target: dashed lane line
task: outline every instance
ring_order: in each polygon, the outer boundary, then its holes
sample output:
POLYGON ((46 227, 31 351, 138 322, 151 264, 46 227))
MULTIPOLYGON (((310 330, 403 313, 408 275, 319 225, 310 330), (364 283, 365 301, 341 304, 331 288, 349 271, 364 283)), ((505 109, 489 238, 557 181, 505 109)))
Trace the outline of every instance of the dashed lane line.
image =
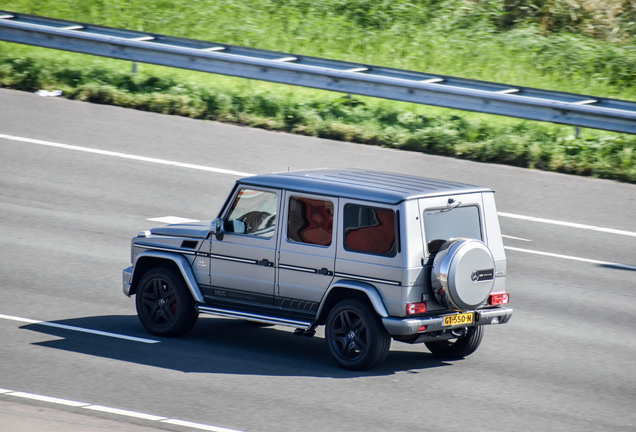
POLYGON ((144 413, 109 407, 47 396, 4 389, 0 389, 0 395, 7 396, 11 396, 48 403, 73 407, 102 412, 152 421, 181 426, 194 429, 215 432, 241 432, 236 430, 210 425, 176 419, 144 413))
POLYGON ((504 217, 529 221, 563 226, 580 229, 607 233, 626 236, 636 237, 636 232, 633 232, 600 227, 589 225, 574 223, 562 221, 547 219, 501 212, 497 212, 500 217, 504 217))
POLYGON ((96 154, 107 156, 139 161, 173 166, 211 172, 234 175, 242 177, 252 176, 256 174, 237 171, 192 164, 147 157, 118 152, 109 151, 90 148, 46 141, 26 138, 8 135, 0 134, 0 139, 3 139, 40 145, 51 147, 96 154))
POLYGON ((237 432, 230 429, 223 428, 214 426, 212 426, 186 421, 174 419, 168 419, 160 422, 175 425, 187 427, 214 432, 237 432))
POLYGON ((161 217, 146 219, 148 221, 163 223, 168 224, 174 224, 193 223, 200 222, 199 220, 180 217, 174 216, 164 216, 166 217, 161 217))
POLYGON ((636 266, 616 263, 584 258, 565 255, 552 253, 519 248, 507 246, 504 246, 504 249, 512 251, 520 252, 551 257, 595 264, 600 265, 623 269, 636 271, 636 266))
MULTIPOLYGON (((159 159, 123 153, 71 145, 21 137, 3 134, 0 134, 0 139, 3 139, 40 145, 107 156, 139 161, 199 170, 224 174, 236 175, 242 177, 252 176, 256 174, 225 169, 159 159)), ((514 214, 503 212, 498 212, 499 217, 504 217, 530 221, 551 224, 607 233, 626 236, 636 237, 636 232, 626 231, 581 224, 514 214)))
POLYGON ((167 419, 169 418, 148 414, 142 413, 126 410, 120 409, 97 405, 87 405, 82 407, 91 410, 96 411, 119 415, 130 417, 143 419, 153 421, 169 420, 167 419))
POLYGON ((22 392, 14 392, 10 391, 3 394, 27 399, 50 403, 67 406, 74 407, 85 407, 90 404, 69 400, 46 396, 28 393, 22 392))
POLYGON ((161 341, 142 338, 119 334, 84 328, 62 324, 43 321, 36 320, 1 314, 0 315, 0 319, 4 319, 31 324, 34 324, 63 329, 73 331, 86 333, 109 337, 150 344, 158 343, 161 341))
POLYGON ((533 240, 523 238, 506 235, 502 234, 501 236, 504 238, 505 238, 522 241, 526 242, 530 242, 533 240))

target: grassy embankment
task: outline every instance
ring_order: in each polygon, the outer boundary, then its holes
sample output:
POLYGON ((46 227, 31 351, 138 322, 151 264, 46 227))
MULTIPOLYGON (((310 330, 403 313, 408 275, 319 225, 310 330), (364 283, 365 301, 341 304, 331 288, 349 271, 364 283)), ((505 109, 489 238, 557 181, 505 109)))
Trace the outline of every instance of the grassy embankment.
MULTIPOLYGON (((256 47, 520 85, 626 99, 636 100, 636 50, 630 42, 636 9, 621 0, 546 0, 530 1, 400 0, 261 0, 182 0, 149 2, 138 0, 91 0, 60 2, 56 0, 5 0, 2 9, 232 44, 256 47)), ((496 163, 636 182, 636 137, 588 130, 576 139, 573 128, 367 98, 349 98, 334 93, 142 65, 138 74, 131 75, 131 63, 4 43, 0 44, 0 86, 32 91, 42 88, 63 90, 67 98, 203 119, 210 119, 282 131, 496 163)))

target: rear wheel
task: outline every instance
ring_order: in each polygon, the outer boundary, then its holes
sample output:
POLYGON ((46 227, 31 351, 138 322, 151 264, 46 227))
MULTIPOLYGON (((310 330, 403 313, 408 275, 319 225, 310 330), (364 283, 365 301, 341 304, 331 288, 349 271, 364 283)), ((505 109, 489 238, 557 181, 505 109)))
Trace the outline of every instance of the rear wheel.
POLYGON ((426 347, 436 356, 445 359, 461 359, 475 352, 479 346, 483 338, 484 330, 484 326, 468 327, 465 335, 456 339, 425 343, 426 347))
POLYGON ((326 341, 331 354, 341 367, 352 370, 367 370, 377 366, 383 362, 388 354, 390 347, 391 339, 377 315, 373 312, 363 303, 357 300, 351 299, 339 302, 329 313, 326 324, 326 341))
POLYGON ((194 301, 182 278, 169 269, 161 268, 154 268, 147 272, 139 283, 136 296, 136 306, 139 319, 145 328, 154 335, 169 337, 182 335, 189 331, 197 321, 198 315, 194 306, 194 301))

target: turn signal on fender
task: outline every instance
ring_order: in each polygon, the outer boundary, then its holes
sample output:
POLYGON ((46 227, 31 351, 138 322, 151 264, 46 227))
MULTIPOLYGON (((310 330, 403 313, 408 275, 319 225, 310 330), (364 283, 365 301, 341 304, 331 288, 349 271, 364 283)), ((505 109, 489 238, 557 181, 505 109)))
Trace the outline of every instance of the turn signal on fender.
POLYGON ((491 305, 508 304, 509 302, 509 294, 505 292, 499 292, 497 293, 491 293, 489 297, 489 304, 491 305))
POLYGON ((407 310, 407 315, 413 315, 426 313, 427 309, 427 303, 425 302, 419 302, 417 303, 408 303, 407 305, 406 312, 407 310))

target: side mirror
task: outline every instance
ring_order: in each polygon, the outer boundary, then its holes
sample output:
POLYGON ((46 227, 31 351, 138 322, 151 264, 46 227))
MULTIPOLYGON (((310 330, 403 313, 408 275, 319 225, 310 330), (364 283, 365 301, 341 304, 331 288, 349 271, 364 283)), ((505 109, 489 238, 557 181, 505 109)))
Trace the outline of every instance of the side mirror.
POLYGON ((222 240, 224 235, 223 228, 223 221, 221 218, 217 218, 212 221, 211 228, 212 233, 214 234, 216 239, 220 241, 222 240))

